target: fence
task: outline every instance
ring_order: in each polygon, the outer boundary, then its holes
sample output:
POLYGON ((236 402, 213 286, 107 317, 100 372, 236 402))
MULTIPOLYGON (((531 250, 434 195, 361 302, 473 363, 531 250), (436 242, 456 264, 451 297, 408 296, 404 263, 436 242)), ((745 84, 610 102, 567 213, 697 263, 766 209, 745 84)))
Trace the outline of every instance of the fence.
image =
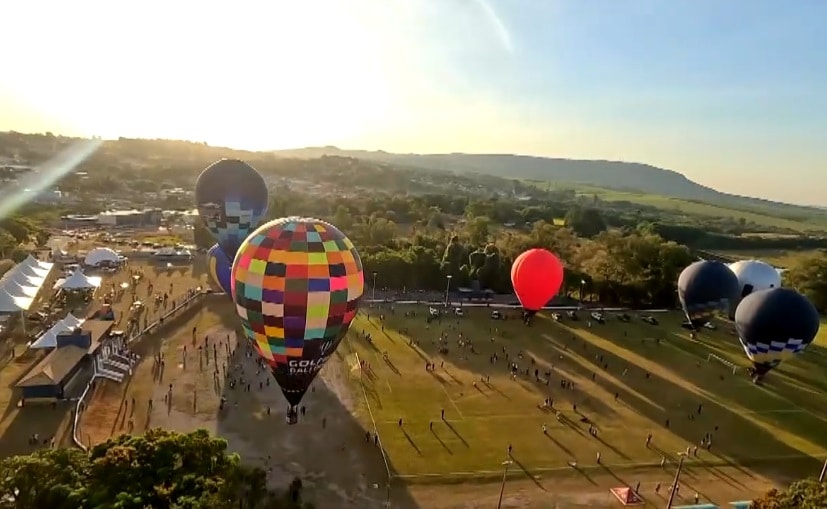
POLYGON ((707 362, 714 360, 724 365, 728 368, 732 370, 732 375, 736 374, 738 367, 733 363, 715 354, 710 353, 707 358, 707 362))
MULTIPOLYGON (((87 384, 79 399, 77 400, 73 418, 72 429, 72 438, 75 445, 85 451, 89 449, 82 441, 78 434, 78 424, 83 411, 86 399, 90 392, 95 380, 101 378, 107 378, 95 372, 87 384)), ((207 294, 207 292, 201 291, 193 294, 184 300, 174 308, 163 315, 156 321, 147 325, 144 329, 137 332, 128 338, 127 344, 133 343, 144 335, 150 333, 160 326, 165 319, 169 318, 181 310, 189 306, 194 301, 207 294)))

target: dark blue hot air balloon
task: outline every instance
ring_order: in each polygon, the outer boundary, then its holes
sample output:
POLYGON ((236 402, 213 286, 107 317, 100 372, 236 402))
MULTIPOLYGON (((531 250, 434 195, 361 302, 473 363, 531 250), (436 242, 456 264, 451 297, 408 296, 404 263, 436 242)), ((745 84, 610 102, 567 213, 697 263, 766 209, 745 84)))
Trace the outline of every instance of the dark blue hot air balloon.
POLYGON ((266 184, 262 176, 252 167, 243 161, 230 159, 222 159, 207 167, 198 177, 195 190, 196 205, 201 219, 224 251, 231 263, 240 245, 252 231, 256 229, 265 217, 269 199, 266 184))
POLYGON ((747 356, 753 364, 752 374, 754 381, 758 382, 765 374, 783 361, 792 357, 803 351, 816 338, 820 325, 820 317, 814 305, 804 296, 789 288, 773 288, 752 293, 743 299, 738 306, 735 313, 735 325, 741 343, 747 356))
POLYGON ((218 244, 214 244, 207 252, 207 257, 208 271, 214 282, 228 295, 232 298, 231 289, 231 273, 232 263, 218 244))
POLYGON ((706 260, 693 263, 684 269, 681 273, 678 280, 678 292, 681 305, 692 327, 697 328, 709 321, 718 311, 728 315, 730 307, 735 305, 739 296, 740 288, 737 276, 724 264, 719 262, 706 260))

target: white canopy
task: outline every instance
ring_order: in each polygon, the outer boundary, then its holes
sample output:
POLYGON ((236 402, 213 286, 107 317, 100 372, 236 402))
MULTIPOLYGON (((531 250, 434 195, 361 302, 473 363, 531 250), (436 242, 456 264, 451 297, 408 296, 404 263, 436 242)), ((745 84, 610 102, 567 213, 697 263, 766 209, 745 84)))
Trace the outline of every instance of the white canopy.
POLYGON ((43 280, 49 275, 50 270, 28 265, 23 262, 12 268, 10 272, 14 271, 13 274, 22 274, 30 277, 37 278, 43 280))
POLYGON ((77 318, 70 313, 65 317, 54 325, 47 331, 40 336, 30 347, 34 349, 49 348, 55 348, 57 345, 57 338, 60 333, 71 331, 80 326, 86 321, 86 320, 77 318))
POLYGON ((32 276, 28 276, 20 272, 15 272, 10 274, 8 278, 4 279, 4 281, 14 281, 19 285, 25 287, 35 287, 40 288, 45 280, 42 278, 32 276))
POLYGON ((97 266, 103 263, 119 263, 119 255, 114 250, 107 248, 99 247, 88 252, 83 263, 89 266, 97 266))
POLYGON ((60 288, 66 290, 91 289, 100 287, 102 279, 101 277, 88 277, 79 269, 78 269, 61 283, 60 288))
POLYGON ((0 287, 11 295, 32 298, 36 297, 39 291, 39 287, 33 286, 23 286, 12 278, 0 281, 0 287))
POLYGON ((30 254, 22 263, 35 268, 39 268, 50 272, 54 265, 53 263, 41 261, 34 257, 30 254))
POLYGON ((0 313, 11 313, 24 311, 28 310, 32 303, 33 299, 26 297, 19 297, 11 295, 4 289, 0 287, 0 313))

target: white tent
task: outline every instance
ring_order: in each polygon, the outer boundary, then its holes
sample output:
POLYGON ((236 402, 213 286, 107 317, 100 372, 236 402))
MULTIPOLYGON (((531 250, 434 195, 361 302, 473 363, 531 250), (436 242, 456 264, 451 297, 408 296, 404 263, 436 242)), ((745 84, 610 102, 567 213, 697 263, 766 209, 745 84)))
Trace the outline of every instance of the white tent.
POLYGON ((114 250, 107 248, 99 247, 88 252, 83 263, 88 266, 98 266, 104 263, 118 263, 120 258, 118 254, 114 250))
POLYGON ((19 264, 11 270, 16 274, 24 274, 24 275, 43 280, 49 275, 50 270, 40 268, 28 265, 24 262, 19 264))
POLYGON ((2 281, 14 281, 19 285, 23 287, 33 287, 40 288, 44 282, 43 278, 28 276, 20 272, 14 272, 2 281))
POLYGON ((98 277, 88 277, 78 268, 74 273, 64 280, 60 287, 61 289, 68 290, 91 289, 100 287, 102 278, 98 277))
POLYGON ((40 288, 35 286, 26 286, 22 285, 10 277, 9 279, 0 281, 0 287, 11 295, 24 297, 35 298, 38 293, 40 288))
POLYGON ((41 261, 34 257, 30 254, 22 263, 24 263, 31 267, 38 268, 49 271, 53 268, 54 264, 52 263, 41 261))
POLYGON ((27 311, 32 303, 33 299, 25 297, 21 297, 13 296, 0 287, 0 313, 11 313, 27 311))
POLYGON ((57 338, 60 333, 71 331, 80 326, 86 321, 86 320, 77 318, 70 313, 63 319, 59 321, 37 339, 30 347, 34 349, 49 348, 55 348, 57 345, 57 338))

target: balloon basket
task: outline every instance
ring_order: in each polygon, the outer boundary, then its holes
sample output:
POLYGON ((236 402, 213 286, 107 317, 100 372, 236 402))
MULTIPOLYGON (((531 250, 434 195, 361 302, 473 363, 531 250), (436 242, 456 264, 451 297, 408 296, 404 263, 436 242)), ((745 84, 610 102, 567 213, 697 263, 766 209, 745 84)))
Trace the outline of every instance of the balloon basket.
POLYGON ((295 425, 298 421, 298 412, 294 409, 290 409, 287 414, 286 417, 286 421, 288 425, 295 425))

